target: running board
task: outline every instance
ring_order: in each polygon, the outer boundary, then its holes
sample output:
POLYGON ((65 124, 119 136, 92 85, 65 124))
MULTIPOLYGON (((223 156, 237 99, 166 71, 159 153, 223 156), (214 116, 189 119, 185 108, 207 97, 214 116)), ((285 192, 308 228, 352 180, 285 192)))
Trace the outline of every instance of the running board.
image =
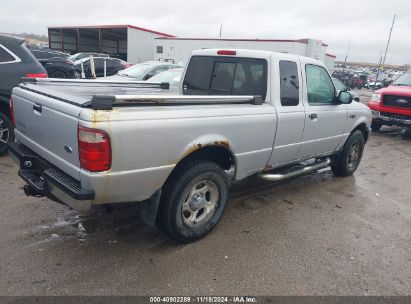
POLYGON ((278 181, 297 176, 301 175, 317 170, 327 167, 331 164, 331 160, 330 158, 326 158, 315 162, 314 164, 310 165, 304 165, 306 166, 300 165, 296 166, 296 168, 292 167, 282 172, 281 171, 274 173, 262 173, 258 176, 261 178, 268 181, 278 181))

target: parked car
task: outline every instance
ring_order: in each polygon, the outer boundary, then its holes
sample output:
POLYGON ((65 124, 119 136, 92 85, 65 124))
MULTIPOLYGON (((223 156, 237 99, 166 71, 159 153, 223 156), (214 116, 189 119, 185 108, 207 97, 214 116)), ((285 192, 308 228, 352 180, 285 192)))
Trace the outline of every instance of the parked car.
POLYGON ((315 59, 288 54, 251 50, 223 50, 208 49, 193 52, 185 71, 181 85, 183 96, 157 94, 165 89, 161 84, 148 86, 141 82, 134 84, 109 84, 105 81, 66 80, 67 83, 48 81, 27 82, 12 91, 18 143, 10 143, 10 150, 21 169, 19 175, 28 184, 24 187, 26 195, 47 196, 77 209, 88 209, 95 205, 129 202, 140 202, 140 216, 148 224, 158 223, 162 231, 178 242, 190 242, 200 238, 212 230, 222 217, 228 199, 230 180, 238 181, 253 175, 269 181, 278 181, 330 166, 335 175, 351 176, 360 164, 371 121, 371 110, 365 105, 352 101, 351 95, 344 91, 337 92, 324 64, 315 59), (41 117, 35 111, 42 111, 41 117))
POLYGON ((372 122, 371 127, 373 131, 379 131, 382 126, 386 125, 390 126, 394 125, 411 128, 411 70, 401 76, 388 87, 377 90, 372 94, 371 99, 368 104, 372 112, 372 122))
POLYGON ((55 78, 72 79, 76 76, 74 63, 71 60, 62 58, 51 58, 49 59, 41 59, 37 60, 45 67, 50 78, 55 78))
POLYGON ((102 53, 82 52, 84 53, 77 53, 73 55, 69 56, 69 59, 74 62, 85 58, 89 58, 90 56, 102 58, 108 58, 110 57, 108 54, 102 53))
POLYGON ((49 59, 56 58, 61 58, 66 59, 70 56, 68 54, 61 52, 54 51, 36 50, 30 50, 33 55, 39 60, 49 59))
MULTIPOLYGON (((97 77, 104 77, 104 63, 106 63, 106 76, 114 75, 119 71, 124 69, 130 66, 128 63, 120 59, 108 57, 93 57, 95 68, 95 72, 97 77)), ((81 68, 81 64, 83 64, 84 74, 85 72, 85 78, 90 78, 92 77, 91 73, 91 69, 90 58, 87 57, 74 62, 75 74, 75 78, 81 78, 82 69, 81 68)))
POLYGON ((373 80, 370 80, 365 83, 364 87, 369 89, 376 90, 380 89, 384 86, 382 82, 373 80))
POLYGON ((14 140, 14 131, 12 121, 12 116, 9 109, 9 101, 13 87, 19 84, 21 77, 47 77, 47 72, 24 45, 24 39, 4 35, 0 35, 0 155, 5 153, 7 150, 7 143, 14 140))
POLYGON ((134 65, 128 68, 118 72, 117 74, 111 77, 107 77, 107 80, 116 80, 133 81, 137 81, 146 80, 162 72, 169 70, 169 69, 179 67, 178 65, 165 62, 151 61, 143 63, 134 65))
POLYGON ((147 81, 155 83, 169 83, 170 87, 173 91, 178 91, 179 86, 182 75, 184 68, 173 68, 166 71, 160 73, 146 80, 147 81))
POLYGON ((354 101, 359 102, 360 100, 359 95, 351 90, 351 88, 345 86, 340 80, 336 78, 332 78, 332 80, 337 91, 338 94, 341 91, 346 91, 350 93, 354 101))

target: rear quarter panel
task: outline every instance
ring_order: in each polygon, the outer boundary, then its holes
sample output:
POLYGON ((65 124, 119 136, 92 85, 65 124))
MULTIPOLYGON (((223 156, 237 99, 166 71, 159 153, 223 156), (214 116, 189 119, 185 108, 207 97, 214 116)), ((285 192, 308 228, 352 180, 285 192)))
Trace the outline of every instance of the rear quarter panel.
POLYGON ((240 179, 260 171, 266 166, 272 149, 276 124, 276 116, 274 108, 270 104, 257 105, 246 104, 240 105, 180 106, 153 107, 116 108, 111 111, 96 111, 85 109, 80 113, 80 125, 103 130, 110 135, 112 148, 112 167, 110 171, 98 174, 81 171, 80 175, 83 187, 95 189, 97 195, 96 202, 101 203, 128 201, 137 201, 146 199, 162 186, 178 162, 186 156, 204 146, 211 145, 222 145, 229 148, 234 155, 237 166, 236 173, 236 179, 240 179))

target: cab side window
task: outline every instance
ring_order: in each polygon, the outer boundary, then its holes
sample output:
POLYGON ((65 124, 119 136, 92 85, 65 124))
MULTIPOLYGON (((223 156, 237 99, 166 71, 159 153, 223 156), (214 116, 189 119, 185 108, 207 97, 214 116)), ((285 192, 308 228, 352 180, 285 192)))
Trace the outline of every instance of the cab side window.
POLYGON ((291 61, 279 61, 280 75, 280 88, 281 106, 297 106, 299 103, 299 85, 298 68, 296 63, 291 61))
POLYGON ((320 105, 335 104, 335 96, 336 94, 334 86, 330 77, 327 71, 323 67, 309 64, 306 67, 306 75, 307 91, 308 103, 311 105, 320 105))

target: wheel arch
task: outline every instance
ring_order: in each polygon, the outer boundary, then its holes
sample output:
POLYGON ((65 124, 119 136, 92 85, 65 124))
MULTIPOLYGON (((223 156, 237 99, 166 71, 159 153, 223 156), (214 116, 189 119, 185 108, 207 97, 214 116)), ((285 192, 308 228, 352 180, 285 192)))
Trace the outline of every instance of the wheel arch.
POLYGON ((362 132, 364 137, 364 142, 366 143, 368 141, 369 135, 369 128, 368 128, 366 123, 365 122, 361 122, 363 123, 360 123, 352 130, 350 135, 356 131, 358 130, 362 132))
POLYGON ((215 141, 211 143, 202 144, 200 143, 192 145, 187 149, 177 162, 176 167, 186 162, 191 160, 200 158, 209 160, 214 162, 218 165, 225 170, 229 170, 233 165, 236 169, 237 161, 235 156, 231 149, 230 144, 224 140, 220 141, 215 141))

